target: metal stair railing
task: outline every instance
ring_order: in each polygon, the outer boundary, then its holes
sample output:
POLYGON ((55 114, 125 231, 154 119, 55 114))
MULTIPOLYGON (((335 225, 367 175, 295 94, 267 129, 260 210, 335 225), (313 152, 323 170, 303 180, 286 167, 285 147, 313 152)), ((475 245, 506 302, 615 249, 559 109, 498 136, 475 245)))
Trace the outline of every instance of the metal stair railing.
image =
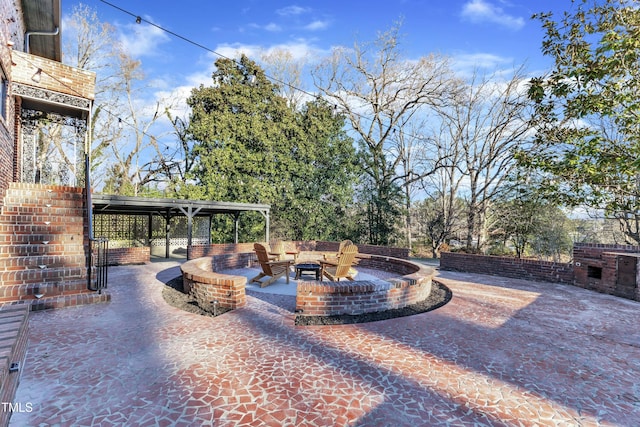
POLYGON ((102 290, 107 288, 108 270, 108 238, 94 238, 89 240, 91 241, 89 277, 88 278, 88 289, 100 293, 102 290), (91 275, 91 270, 95 270, 96 275, 95 280, 92 280, 91 275))

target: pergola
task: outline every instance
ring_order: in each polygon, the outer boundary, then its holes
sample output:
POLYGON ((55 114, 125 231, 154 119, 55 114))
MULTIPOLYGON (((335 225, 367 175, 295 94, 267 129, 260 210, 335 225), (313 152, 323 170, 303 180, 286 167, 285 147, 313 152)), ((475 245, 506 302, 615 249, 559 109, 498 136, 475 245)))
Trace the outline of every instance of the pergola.
MULTIPOLYGON (((152 215, 158 215, 164 218, 168 225, 172 217, 183 216, 187 217, 187 244, 192 245, 193 220, 196 216, 209 217, 209 232, 211 227, 211 219, 213 215, 225 214, 230 215, 234 218, 234 242, 238 244, 238 222, 241 213, 253 211, 258 212, 265 218, 265 241, 269 241, 269 219, 270 205, 241 203, 155 198, 149 198, 129 196, 92 194, 93 214, 148 215, 150 225, 152 215)), ((166 257, 169 258, 170 235, 168 226, 165 233, 166 243, 166 257)))

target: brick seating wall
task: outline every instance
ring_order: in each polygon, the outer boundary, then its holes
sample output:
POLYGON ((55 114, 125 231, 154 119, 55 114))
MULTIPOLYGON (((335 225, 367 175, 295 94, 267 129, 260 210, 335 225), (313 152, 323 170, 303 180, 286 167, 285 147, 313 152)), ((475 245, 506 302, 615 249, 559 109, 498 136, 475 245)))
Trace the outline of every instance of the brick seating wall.
POLYGON ((382 256, 373 255, 359 261, 358 266, 380 270, 398 274, 398 277, 386 280, 384 284, 380 281, 326 282, 299 282, 296 300, 296 312, 304 316, 356 315, 402 308, 424 300, 430 295, 432 288, 432 279, 435 273, 435 269, 406 260, 382 256))
POLYGON ((247 281, 246 277, 215 273, 215 266, 223 266, 227 268, 242 268, 249 258, 249 254, 225 254, 211 257, 203 257, 188 261, 181 265, 184 291, 193 296, 201 307, 208 307, 214 301, 218 301, 219 306, 223 308, 234 309, 242 307, 246 304, 246 296, 245 289, 247 281))
MULTIPOLYGON (((358 265, 365 267, 399 274, 396 278, 383 281, 325 282, 299 282, 296 309, 301 315, 320 316, 343 314, 360 314, 404 307, 426 299, 431 292, 432 278, 435 272, 432 268, 403 259, 391 257, 390 253, 408 256, 408 250, 393 248, 383 248, 370 245, 357 245, 361 253, 372 255, 361 260, 358 265)), ((246 302, 245 288, 247 278, 220 274, 215 271, 251 267, 255 259, 252 242, 243 244, 199 245, 188 248, 188 261, 181 266, 185 291, 190 293, 202 304, 208 304, 217 299, 221 307, 236 308, 243 306, 246 302), (203 255, 199 258, 191 259, 194 255, 203 255)), ((335 252, 338 248, 339 242, 292 242, 300 252, 300 259, 321 259, 324 252, 335 252)))

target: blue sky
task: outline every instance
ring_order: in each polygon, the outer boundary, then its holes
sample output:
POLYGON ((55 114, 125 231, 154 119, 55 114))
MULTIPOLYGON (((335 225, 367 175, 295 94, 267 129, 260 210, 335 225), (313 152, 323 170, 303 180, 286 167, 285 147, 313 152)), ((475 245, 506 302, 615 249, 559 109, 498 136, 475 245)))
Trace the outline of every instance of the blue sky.
MULTIPOLYGON (((542 32, 539 22, 529 19, 533 13, 552 10, 558 14, 572 6, 571 0, 401 0, 397 1, 359 0, 279 0, 207 1, 185 0, 179 1, 157 0, 153 1, 109 0, 110 3, 224 55, 234 56, 239 49, 253 56, 276 47, 291 49, 296 55, 316 58, 327 53, 335 46, 351 46, 355 40, 372 41, 378 32, 388 29, 396 20, 403 19, 403 53, 412 59, 434 53, 450 56, 459 68, 478 66, 489 69, 510 68, 525 63, 529 72, 536 73, 550 66, 550 60, 540 54, 542 32)), ((83 2, 95 8, 101 20, 114 24, 132 55, 141 60, 147 76, 159 84, 200 82, 210 75, 216 56, 146 24, 136 25, 135 18, 98 0, 86 0, 83 2)), ((78 1, 66 0, 63 4, 63 14, 68 13, 78 1)))
MULTIPOLYGON (((398 20, 403 20, 401 52, 409 60, 435 53, 449 56, 455 69, 462 72, 477 68, 488 73, 503 70, 512 70, 524 64, 529 74, 540 75, 552 65, 551 60, 542 56, 540 47, 543 35, 540 23, 531 19, 533 13, 552 11, 558 16, 573 6, 571 0, 286 0, 253 0, 231 1, 193 0, 157 0, 151 1, 107 0, 111 5, 99 0, 85 0, 81 2, 97 10, 100 21, 112 23, 130 55, 141 61, 146 78, 146 91, 139 104, 148 106, 158 99, 179 100, 180 106, 174 105, 174 113, 184 117, 187 113, 182 102, 193 88, 210 82, 216 56, 211 50, 228 57, 238 57, 240 50, 259 62, 260 55, 275 48, 290 50, 296 58, 305 58, 309 67, 337 46, 353 46, 354 41, 368 42, 374 40, 379 32, 387 30, 398 20), (207 48, 202 49, 144 22, 153 23, 207 48), (140 25, 135 23, 135 16, 140 16, 145 20, 140 25)), ((63 0, 63 17, 82 1, 63 0)), ((167 125, 158 124, 153 133, 162 139, 168 132, 167 125)), ((308 82, 303 88, 313 93, 314 89, 308 82)))

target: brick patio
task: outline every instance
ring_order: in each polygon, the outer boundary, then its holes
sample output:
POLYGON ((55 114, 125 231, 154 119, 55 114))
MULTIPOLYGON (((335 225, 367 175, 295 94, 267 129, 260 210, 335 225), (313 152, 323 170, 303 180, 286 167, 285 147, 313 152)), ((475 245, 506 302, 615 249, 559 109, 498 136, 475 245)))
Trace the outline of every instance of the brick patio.
POLYGON ((15 401, 33 410, 13 413, 10 426, 89 425, 341 426, 509 426, 513 425, 640 426, 640 303, 570 286, 443 271, 436 277, 454 292, 450 303, 435 311, 410 317, 358 325, 311 327, 295 327, 289 297, 248 295, 247 306, 214 319, 186 313, 167 305, 161 297, 162 282, 179 275, 178 262, 110 268, 111 303, 31 313, 28 355, 15 401))

